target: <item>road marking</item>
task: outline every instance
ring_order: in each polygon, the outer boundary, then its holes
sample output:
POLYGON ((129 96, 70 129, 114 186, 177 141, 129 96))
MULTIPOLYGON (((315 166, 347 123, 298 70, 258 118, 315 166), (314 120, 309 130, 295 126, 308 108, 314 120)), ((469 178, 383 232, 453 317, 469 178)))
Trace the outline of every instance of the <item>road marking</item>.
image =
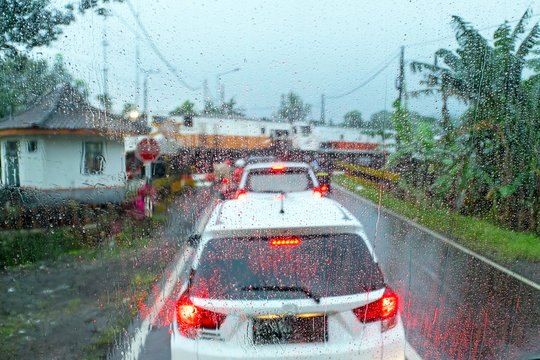
POLYGON ((405 356, 407 360, 422 360, 422 359, 418 353, 416 351, 410 344, 407 340, 406 342, 405 347, 405 356))
POLYGON ((186 247, 181 255, 173 266, 171 274, 166 280, 158 298, 154 302, 151 308, 152 310, 144 320, 139 328, 135 332, 134 336, 126 347, 126 350, 123 359, 130 360, 137 360, 145 344, 146 340, 152 329, 152 325, 160 313, 163 307, 166 303, 166 299, 169 298, 183 269, 187 259, 190 255, 192 249, 186 247))
MULTIPOLYGON (((410 219, 399 214, 389 209, 381 207, 381 209, 391 215, 400 219, 401 220, 406 222, 420 230, 427 233, 436 238, 450 245, 471 256, 475 257, 502 272, 518 280, 535 289, 540 291, 540 284, 537 283, 499 264, 451 240, 415 222, 410 219)), ((337 184, 333 184, 332 186, 374 207, 377 207, 377 205, 357 194, 337 184)))

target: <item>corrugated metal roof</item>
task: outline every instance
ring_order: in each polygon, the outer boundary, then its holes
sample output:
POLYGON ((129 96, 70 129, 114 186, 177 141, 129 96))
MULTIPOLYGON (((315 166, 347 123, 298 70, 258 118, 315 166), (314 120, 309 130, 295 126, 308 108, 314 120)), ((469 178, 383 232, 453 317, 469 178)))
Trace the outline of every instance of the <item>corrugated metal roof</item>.
POLYGON ((82 95, 68 84, 62 84, 49 93, 45 95, 33 105, 25 111, 13 116, 0 119, 0 130, 15 129, 36 129, 67 130, 89 130, 103 133, 114 136, 121 136, 127 134, 144 134, 148 132, 149 128, 141 123, 133 122, 115 115, 109 114, 102 110, 94 107, 88 104, 82 95))

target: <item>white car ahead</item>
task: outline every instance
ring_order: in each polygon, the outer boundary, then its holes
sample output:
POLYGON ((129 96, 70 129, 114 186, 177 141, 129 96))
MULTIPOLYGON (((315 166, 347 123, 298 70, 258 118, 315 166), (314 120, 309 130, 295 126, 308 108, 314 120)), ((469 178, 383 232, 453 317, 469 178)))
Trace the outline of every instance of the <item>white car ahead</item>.
POLYGON ((248 198, 244 201, 227 201, 218 205, 210 216, 200 236, 188 281, 182 286, 176 306, 171 339, 171 359, 404 359, 405 338, 402 322, 398 310, 399 298, 386 283, 370 244, 359 221, 338 203, 325 198, 296 201, 287 198, 278 200, 262 201, 248 198))
POLYGON ((244 199, 248 197, 254 197, 259 199, 266 198, 281 194, 286 194, 293 197, 321 197, 325 194, 320 188, 316 177, 310 165, 304 163, 292 162, 266 162, 253 164, 246 166, 243 172, 236 196, 237 199, 244 199))

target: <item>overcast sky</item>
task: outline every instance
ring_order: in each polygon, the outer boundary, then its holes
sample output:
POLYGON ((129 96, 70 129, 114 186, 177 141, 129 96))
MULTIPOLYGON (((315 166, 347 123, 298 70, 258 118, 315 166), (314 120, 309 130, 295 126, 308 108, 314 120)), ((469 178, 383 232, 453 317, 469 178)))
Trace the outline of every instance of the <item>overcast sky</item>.
MULTIPOLYGON (((139 97, 136 86, 136 44, 139 43, 141 68, 160 71, 149 77, 149 110, 154 114, 165 114, 189 98, 202 108, 202 83, 207 78, 211 97, 217 96, 216 75, 238 67, 240 71, 222 76, 226 99, 233 97, 249 116, 271 116, 279 104, 281 94, 292 90, 313 106, 311 118, 320 118, 321 93, 331 97, 345 93, 359 85, 389 62, 399 51, 400 45, 405 45, 405 60, 432 61, 432 54, 441 47, 452 49, 456 46, 450 21, 452 15, 462 16, 491 39, 495 27, 506 20, 516 21, 529 6, 535 14, 529 25, 540 19, 540 3, 529 0, 458 0, 454 1, 414 0, 379 0, 325 1, 301 0, 275 1, 239 0, 231 1, 131 0, 139 18, 157 47, 186 83, 197 90, 189 91, 156 55, 142 33, 127 4, 111 5, 112 16, 107 19, 89 12, 64 29, 61 39, 52 44, 51 48, 38 50, 45 56, 61 53, 74 76, 87 81, 93 96, 103 92, 103 34, 106 27, 108 75, 108 88, 114 102, 114 109, 119 111, 124 102, 137 102, 142 106, 142 72, 139 81, 139 97)), ((347 96, 327 100, 326 117, 339 123, 347 111, 358 109, 367 119, 373 113, 383 109, 390 110, 392 101, 396 98, 395 79, 398 72, 397 57, 370 84, 347 96)), ((410 108, 426 115, 438 115, 438 98, 409 100, 410 108)), ((407 77, 407 90, 418 89, 418 77, 407 77)), ((462 107, 453 103, 452 109, 456 115, 462 107)), ((58 0, 52 4, 63 4, 65 0, 58 0)))

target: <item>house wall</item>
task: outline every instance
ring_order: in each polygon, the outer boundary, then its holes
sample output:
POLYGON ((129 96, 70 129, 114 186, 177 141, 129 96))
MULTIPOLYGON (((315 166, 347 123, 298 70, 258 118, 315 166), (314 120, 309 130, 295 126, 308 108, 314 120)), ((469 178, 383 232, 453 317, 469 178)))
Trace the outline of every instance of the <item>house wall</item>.
POLYGON ((48 136, 45 140, 45 178, 39 188, 69 188, 110 187, 125 186, 126 182, 125 177, 125 160, 123 143, 119 141, 113 141, 102 137, 82 136, 48 136), (83 141, 100 141, 104 143, 104 150, 105 164, 102 174, 84 174, 83 167, 83 141))
POLYGON ((126 184, 124 144, 122 140, 112 140, 98 136, 66 135, 39 135, 34 136, 10 136, 0 139, 2 167, 2 184, 6 184, 7 180, 5 170, 6 163, 4 145, 7 140, 19 140, 19 175, 21 187, 33 189, 48 193, 51 198, 71 198, 93 202, 112 201, 118 201, 122 199, 126 184), (84 174, 83 161, 83 141, 103 141, 105 163, 102 174, 84 174), (29 140, 37 140, 37 151, 29 153, 27 144, 29 140))

